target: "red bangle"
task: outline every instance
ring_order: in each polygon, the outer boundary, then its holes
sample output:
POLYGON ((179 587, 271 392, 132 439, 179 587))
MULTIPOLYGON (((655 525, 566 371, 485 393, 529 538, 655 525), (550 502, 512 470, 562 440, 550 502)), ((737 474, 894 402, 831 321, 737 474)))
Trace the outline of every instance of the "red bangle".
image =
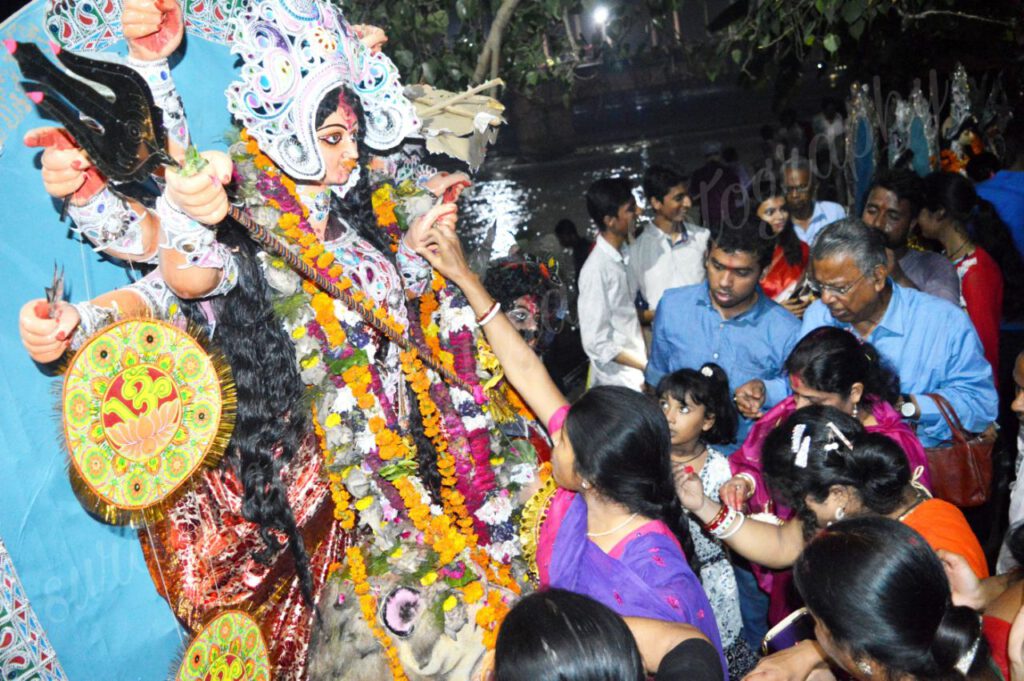
POLYGON ((482 326, 492 319, 500 309, 500 303, 496 300, 487 310, 485 313, 476 318, 476 323, 482 326))
POLYGON ((713 532, 724 520, 728 513, 728 506, 723 503, 720 508, 719 512, 708 523, 704 524, 704 528, 710 532, 713 532))

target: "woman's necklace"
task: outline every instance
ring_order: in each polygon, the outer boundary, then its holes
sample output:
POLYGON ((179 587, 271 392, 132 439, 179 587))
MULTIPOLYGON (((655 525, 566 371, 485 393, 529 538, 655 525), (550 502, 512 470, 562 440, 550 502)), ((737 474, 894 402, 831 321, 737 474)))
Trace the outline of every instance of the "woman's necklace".
POLYGON ((632 515, 619 525, 609 530, 595 533, 587 532, 585 536, 592 537, 599 537, 611 535, 619 531, 633 521, 640 513, 633 513, 632 515))
POLYGON ((970 239, 966 238, 961 242, 959 247, 952 252, 948 253, 947 256, 949 260, 954 261, 959 255, 970 243, 970 239))

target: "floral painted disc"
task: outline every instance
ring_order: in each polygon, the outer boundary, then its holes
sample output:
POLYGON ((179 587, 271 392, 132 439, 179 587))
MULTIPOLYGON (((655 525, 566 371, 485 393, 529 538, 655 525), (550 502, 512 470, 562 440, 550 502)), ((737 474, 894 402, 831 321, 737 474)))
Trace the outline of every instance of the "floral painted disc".
POLYGON ((225 394, 215 361, 196 339, 180 328, 159 320, 125 320, 111 325, 87 341, 72 360, 65 376, 62 397, 63 427, 74 476, 101 505, 128 512, 144 510, 162 502, 186 482, 214 450, 223 449, 222 417, 225 411, 225 394))
POLYGON ((228 611, 216 617, 198 632, 188 647, 174 681, 270 681, 271 677, 268 651, 259 626, 250 616, 240 611, 228 611))

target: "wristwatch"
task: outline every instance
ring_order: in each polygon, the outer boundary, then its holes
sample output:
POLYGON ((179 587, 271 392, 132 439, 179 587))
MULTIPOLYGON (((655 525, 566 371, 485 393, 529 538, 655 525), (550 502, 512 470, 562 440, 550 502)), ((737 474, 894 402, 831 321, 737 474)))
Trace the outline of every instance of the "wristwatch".
POLYGON ((915 419, 918 415, 918 410, 910 395, 904 393, 901 397, 900 412, 903 417, 909 419, 915 419))

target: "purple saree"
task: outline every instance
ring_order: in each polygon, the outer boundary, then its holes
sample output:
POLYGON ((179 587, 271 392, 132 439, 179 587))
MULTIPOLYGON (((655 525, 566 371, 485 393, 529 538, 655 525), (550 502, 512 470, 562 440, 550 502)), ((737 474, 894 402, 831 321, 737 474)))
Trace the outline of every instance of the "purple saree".
POLYGON ((678 541, 662 521, 651 521, 625 538, 608 554, 586 537, 586 503, 577 494, 560 489, 554 496, 539 535, 537 559, 541 586, 561 588, 591 597, 621 615, 692 624, 705 634, 719 652, 724 674, 728 677, 719 633, 712 609, 699 581, 689 566, 678 541))

